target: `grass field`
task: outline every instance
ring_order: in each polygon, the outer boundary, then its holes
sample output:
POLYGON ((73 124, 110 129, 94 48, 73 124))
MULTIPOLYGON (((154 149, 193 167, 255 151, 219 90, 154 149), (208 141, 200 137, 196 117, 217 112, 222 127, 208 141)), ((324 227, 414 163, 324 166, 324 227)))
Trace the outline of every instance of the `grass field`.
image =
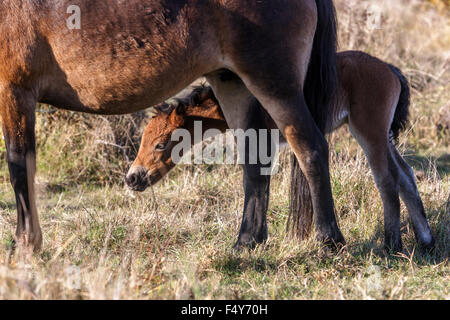
POLYGON ((44 241, 42 253, 32 255, 12 248, 16 219, 14 195, 9 182, 3 141, 0 150, 0 299, 450 299, 450 106, 450 13, 447 1, 381 1, 338 0, 340 50, 363 50, 396 65, 404 71, 411 83, 413 96, 410 127, 400 138, 400 149, 417 174, 418 185, 438 244, 433 252, 422 252, 418 249, 402 205, 404 252, 394 256, 386 254, 383 249, 382 204, 362 151, 344 128, 330 138, 333 192, 340 226, 349 244, 337 254, 326 253, 314 240, 302 243, 288 237, 285 232, 288 213, 289 169, 288 152, 282 156, 284 170, 273 179, 269 216, 270 239, 267 244, 249 252, 237 253, 230 250, 237 238, 243 208, 242 172, 238 166, 179 166, 156 188, 141 194, 131 194, 122 184, 142 125, 142 114, 123 117, 99 117, 60 112, 41 105, 38 120, 38 157, 37 196, 44 241), (382 13, 379 28, 368 31, 365 4, 377 4, 382 13))

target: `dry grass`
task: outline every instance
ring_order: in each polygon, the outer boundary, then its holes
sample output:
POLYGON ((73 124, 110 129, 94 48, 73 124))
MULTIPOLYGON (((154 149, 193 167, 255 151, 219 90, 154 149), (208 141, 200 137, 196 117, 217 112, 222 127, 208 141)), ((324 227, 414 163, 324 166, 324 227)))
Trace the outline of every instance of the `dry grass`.
POLYGON ((138 133, 128 134, 140 125, 141 117, 134 117, 137 125, 129 126, 131 117, 110 119, 72 114, 39 115, 38 204, 44 235, 44 249, 40 254, 31 256, 23 252, 10 252, 16 216, 14 199, 4 162, 1 169, 0 195, 0 298, 7 299, 247 299, 449 299, 450 171, 449 123, 444 113, 449 109, 450 91, 449 59, 450 55, 450 19, 448 11, 417 1, 375 1, 384 7, 382 30, 365 30, 364 6, 368 1, 338 0, 341 49, 358 49, 367 51, 399 66, 413 83, 412 126, 400 139, 400 147, 416 170, 419 187, 438 243, 435 252, 425 254, 416 248, 413 233, 406 221, 406 211, 402 208, 404 254, 389 257, 383 252, 382 205, 363 154, 345 129, 332 136, 332 182, 340 225, 349 245, 339 254, 327 254, 313 241, 301 244, 285 237, 288 203, 289 167, 274 178, 269 216, 271 238, 266 246, 239 255, 230 250, 237 236, 243 202, 240 168, 219 166, 180 167, 152 191, 134 196, 126 191, 121 181, 128 165, 127 152, 112 145, 119 144, 132 150, 138 133))

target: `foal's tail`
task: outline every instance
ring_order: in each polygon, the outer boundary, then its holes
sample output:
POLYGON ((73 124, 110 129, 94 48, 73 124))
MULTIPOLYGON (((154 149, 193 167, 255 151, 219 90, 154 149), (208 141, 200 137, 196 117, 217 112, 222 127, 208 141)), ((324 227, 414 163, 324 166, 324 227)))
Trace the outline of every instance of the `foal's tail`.
MULTIPOLYGON (((337 46, 337 26, 335 6, 332 0, 316 0, 318 16, 318 21, 308 70, 304 87, 304 94, 306 102, 318 128, 325 134, 329 121, 332 117, 333 104, 338 84, 338 77, 336 64, 337 46)), ((288 225, 288 231, 292 230, 299 238, 303 239, 309 236, 311 230, 313 218, 313 209, 309 185, 307 180, 298 163, 297 159, 294 154, 292 157, 292 164, 290 198, 290 211, 288 225)))
POLYGON ((409 115, 410 99, 410 89, 409 82, 401 71, 401 70, 396 67, 392 65, 389 65, 392 71, 398 78, 401 84, 401 91, 397 107, 395 113, 393 122, 391 128, 392 138, 394 141, 398 139, 399 133, 404 130, 408 122, 409 115))

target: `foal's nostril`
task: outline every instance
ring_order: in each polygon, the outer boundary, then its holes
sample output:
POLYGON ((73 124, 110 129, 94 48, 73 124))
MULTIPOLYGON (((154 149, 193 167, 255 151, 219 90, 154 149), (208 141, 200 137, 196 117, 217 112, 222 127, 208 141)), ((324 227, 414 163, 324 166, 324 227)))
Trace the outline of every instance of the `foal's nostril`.
POLYGON ((125 179, 127 185, 132 189, 138 191, 145 190, 148 186, 148 181, 146 177, 147 175, 145 170, 141 170, 133 172, 127 175, 125 179))
POLYGON ((126 177, 126 181, 129 186, 136 186, 138 182, 138 176, 135 174, 131 174, 126 177))

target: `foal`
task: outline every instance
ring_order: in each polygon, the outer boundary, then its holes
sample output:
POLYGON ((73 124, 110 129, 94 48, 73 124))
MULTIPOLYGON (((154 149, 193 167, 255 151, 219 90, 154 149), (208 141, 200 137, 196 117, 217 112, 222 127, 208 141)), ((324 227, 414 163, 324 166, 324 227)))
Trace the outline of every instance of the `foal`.
MULTIPOLYGON (((334 104, 332 121, 328 125, 327 132, 330 133, 347 123, 352 134, 363 149, 367 157, 383 202, 385 214, 386 245, 396 251, 401 251, 400 222, 400 210, 399 193, 405 203, 410 214, 417 241, 424 247, 433 247, 434 241, 425 213, 424 207, 417 188, 413 170, 400 155, 393 142, 398 137, 400 130, 405 127, 408 115, 410 93, 407 81, 397 68, 361 52, 350 51, 338 54, 339 87, 334 104)), ((214 128, 224 132, 228 127, 212 89, 206 86, 197 88, 184 99, 175 99, 175 103, 158 105, 155 109, 157 114, 150 122, 144 133, 141 146, 133 167, 145 167, 149 172, 129 183, 135 190, 141 191, 156 183, 171 169, 175 166, 171 157, 171 152, 176 143, 171 141, 171 134, 178 129, 186 129, 193 133, 194 121, 202 121, 202 126, 204 131, 214 128)), ((255 110, 261 114, 266 128, 276 128, 274 122, 261 107, 255 110)))

